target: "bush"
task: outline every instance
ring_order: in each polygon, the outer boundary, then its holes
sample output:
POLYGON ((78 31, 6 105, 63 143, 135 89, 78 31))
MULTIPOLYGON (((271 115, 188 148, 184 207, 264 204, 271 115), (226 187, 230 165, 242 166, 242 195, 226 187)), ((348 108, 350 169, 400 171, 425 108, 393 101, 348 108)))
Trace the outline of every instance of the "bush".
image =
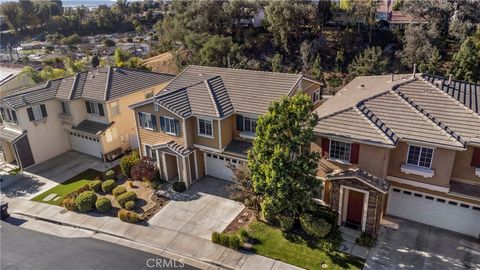
POLYGON ((317 218, 309 214, 302 214, 300 217, 300 224, 305 233, 310 236, 316 239, 324 238, 330 231, 331 229, 331 225, 322 218, 317 218))
POLYGON ((106 180, 106 181, 102 183, 102 188, 103 192, 108 193, 110 193, 116 186, 116 182, 113 180, 106 180))
POLYGON ((250 237, 247 231, 243 228, 239 230, 239 236, 241 240, 245 242, 249 242, 250 241, 250 237))
POLYGON ((111 170, 109 170, 105 172, 105 176, 104 178, 105 180, 109 180, 111 179, 115 180, 115 172, 112 168, 111 170))
POLYGON ((78 210, 79 211, 84 213, 89 212, 95 207, 95 202, 96 204, 97 197, 95 193, 91 191, 85 191, 81 193, 80 193, 76 199, 75 202, 76 205, 78 210))
POLYGON ((112 194, 116 197, 117 197, 122 194, 128 191, 126 189, 124 186, 118 186, 114 188, 112 192, 112 194))
POLYGON ((124 209, 120 209, 118 213, 118 217, 121 221, 129 223, 136 223, 140 221, 141 220, 138 214, 135 213, 124 209))
POLYGON ((139 155, 137 151, 133 151, 131 154, 123 156, 120 161, 120 165, 121 171, 124 176, 131 177, 131 171, 132 167, 136 165, 140 160, 140 159, 139 155))
POLYGON ((174 182, 172 186, 173 190, 177 192, 184 192, 186 190, 186 186, 184 182, 178 181, 179 182, 174 182))
POLYGON ((98 180, 93 180, 95 181, 91 181, 89 184, 90 189, 96 192, 100 192, 102 189, 102 181, 98 180))
POLYGON ((133 210, 135 207, 135 202, 133 201, 127 201, 125 204, 125 209, 129 210, 133 210))
POLYGON ((131 176, 133 180, 140 181, 147 181, 149 182, 158 181, 160 177, 159 178, 159 173, 158 168, 155 162, 155 161, 148 157, 143 157, 137 164, 132 167, 131 172, 131 176))
POLYGON ((242 245, 240 238, 236 235, 230 235, 223 233, 214 232, 211 239, 213 243, 219 244, 234 249, 238 250, 242 245))
POLYGON ((135 188, 135 184, 134 186, 133 181, 127 181, 128 186, 131 188, 135 188))
POLYGON ((355 243, 360 245, 363 246, 370 248, 374 246, 375 242, 375 238, 370 234, 366 232, 362 232, 360 236, 360 237, 355 240, 355 243))
POLYGON ((82 193, 82 192, 91 190, 89 184, 86 184, 77 190, 78 194, 82 193))
POLYGON ((77 210, 77 207, 75 201, 76 198, 74 197, 67 197, 63 199, 62 205, 67 209, 71 211, 73 211, 77 210))
POLYGON ((97 211, 101 213, 105 213, 109 212, 112 208, 112 206, 111 202, 108 198, 104 197, 99 197, 96 202, 95 204, 97 211))
POLYGON ((136 193, 132 191, 128 191, 120 195, 116 198, 118 203, 123 207, 125 206, 125 202, 126 203, 129 201, 134 201, 138 198, 137 197, 136 193))
POLYGON ((72 45, 76 44, 81 43, 82 40, 78 34, 73 34, 73 35, 66 37, 62 38, 61 40, 61 44, 64 45, 72 45))
POLYGON ((286 215, 278 215, 277 218, 277 220, 281 229, 284 231, 287 231, 292 229, 294 222, 295 221, 293 217, 286 215))

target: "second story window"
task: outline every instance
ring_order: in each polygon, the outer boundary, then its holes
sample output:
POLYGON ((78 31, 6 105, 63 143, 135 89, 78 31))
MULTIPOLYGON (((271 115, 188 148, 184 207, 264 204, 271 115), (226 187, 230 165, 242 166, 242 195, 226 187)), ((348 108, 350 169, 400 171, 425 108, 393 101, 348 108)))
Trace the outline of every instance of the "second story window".
POLYGON ((312 98, 312 103, 315 104, 320 100, 320 88, 319 90, 315 90, 313 93, 312 98))
POLYGON ((86 103, 87 113, 100 116, 105 116, 103 105, 104 104, 102 104, 95 102, 86 101, 86 103))
POLYGON ((349 163, 350 162, 351 150, 351 143, 348 143, 339 141, 331 140, 330 142, 329 153, 329 157, 332 159, 338 160, 340 161, 349 163))
POLYGON ((198 119, 198 134, 200 135, 211 136, 209 137, 213 136, 213 128, 212 121, 210 120, 202 119, 198 119))
POLYGON ((7 122, 18 124, 18 120, 15 111, 10 109, 0 108, 1 115, 3 120, 7 122))
POLYGON ((141 128, 155 130, 156 128, 156 119, 155 115, 152 115, 148 113, 142 112, 140 112, 138 113, 139 117, 139 124, 141 128))
POLYGON ((407 164, 426 168, 430 168, 433 156, 433 151, 435 151, 431 148, 417 146, 409 145, 407 160, 407 164))
POLYGON ((180 132, 179 121, 173 118, 169 117, 160 117, 160 122, 162 131, 168 134, 174 135, 178 135, 180 132))
POLYGON ((250 117, 245 117, 244 115, 244 131, 246 132, 255 133, 256 131, 256 125, 257 119, 250 117))
POLYGON ((70 108, 69 103, 65 102, 61 102, 62 108, 62 112, 63 114, 70 115, 70 108))
POLYGON ((30 121, 34 121, 43 119, 43 118, 47 117, 47 113, 46 108, 44 104, 40 104, 42 105, 36 105, 29 108, 27 108, 27 113, 30 121))

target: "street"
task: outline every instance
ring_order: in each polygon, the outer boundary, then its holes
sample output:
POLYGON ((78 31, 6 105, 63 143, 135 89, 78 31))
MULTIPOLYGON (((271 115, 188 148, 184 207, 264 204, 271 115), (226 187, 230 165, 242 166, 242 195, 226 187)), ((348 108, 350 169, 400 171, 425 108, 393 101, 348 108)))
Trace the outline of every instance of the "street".
POLYGON ((69 269, 73 270, 96 269, 129 270, 138 269, 198 269, 189 265, 185 265, 181 260, 175 260, 144 252, 118 245, 91 238, 62 238, 17 227, 2 221, 0 231, 1 259, 1 270, 26 270, 30 269, 41 270, 45 269, 54 270, 60 270, 69 269))

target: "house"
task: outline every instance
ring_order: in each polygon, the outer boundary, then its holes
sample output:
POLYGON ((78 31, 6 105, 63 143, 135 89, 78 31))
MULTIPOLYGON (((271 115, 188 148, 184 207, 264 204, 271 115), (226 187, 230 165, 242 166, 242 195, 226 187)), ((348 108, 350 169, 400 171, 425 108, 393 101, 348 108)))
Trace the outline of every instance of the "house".
POLYGON ((361 76, 356 78, 315 110, 320 119, 315 129, 316 138, 312 148, 321 153, 318 176, 324 183, 322 201, 339 214, 338 224, 375 234, 379 226, 382 216, 387 214, 427 224, 474 237, 480 238, 480 85, 423 74, 395 76, 361 76))
POLYGON ((232 168, 246 162, 246 152, 255 136, 256 122, 258 117, 266 112, 272 100, 279 99, 283 96, 291 96, 301 89, 312 97, 312 102, 317 104, 320 97, 320 83, 300 74, 293 74, 199 66, 188 67, 170 82, 159 94, 154 97, 132 105, 135 115, 141 155, 150 157, 157 162, 162 178, 170 181, 177 180, 182 181, 188 186, 201 177, 208 175, 232 181, 233 173, 232 168))
POLYGON ((53 80, 24 89, 12 92, 0 99, 0 111, 3 123, 0 129, 0 141, 6 161, 10 163, 16 162, 19 166, 23 168, 42 162, 69 150, 79 151, 106 160, 113 158, 123 151, 136 146, 136 134, 131 112, 127 106, 156 94, 158 88, 172 79, 173 75, 156 73, 148 71, 114 67, 104 67, 85 72, 79 73, 74 76, 53 80))
POLYGON ((0 98, 6 95, 12 91, 20 88, 30 86, 33 84, 33 80, 29 76, 25 74, 21 74, 24 68, 20 66, 9 65, 11 66, 6 66, 2 65, 0 68, 0 98))

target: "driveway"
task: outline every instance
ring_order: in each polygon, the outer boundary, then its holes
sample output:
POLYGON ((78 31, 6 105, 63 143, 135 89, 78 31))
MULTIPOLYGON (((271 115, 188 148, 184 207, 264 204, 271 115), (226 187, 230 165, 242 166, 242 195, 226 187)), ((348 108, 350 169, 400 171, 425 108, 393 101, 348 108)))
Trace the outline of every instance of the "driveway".
POLYGON ((416 269, 430 270, 447 269, 451 270, 458 269, 480 269, 480 241, 427 225, 404 220, 398 218, 386 217, 386 226, 382 228, 376 247, 372 248, 364 269, 416 269))
POLYGON ((245 207, 241 203, 228 199, 229 192, 227 187, 232 184, 226 181, 211 177, 205 177, 199 180, 186 191, 185 195, 171 201, 158 213, 149 220, 150 224, 166 228, 208 240, 210 240, 213 232, 221 232, 226 228, 245 207))

